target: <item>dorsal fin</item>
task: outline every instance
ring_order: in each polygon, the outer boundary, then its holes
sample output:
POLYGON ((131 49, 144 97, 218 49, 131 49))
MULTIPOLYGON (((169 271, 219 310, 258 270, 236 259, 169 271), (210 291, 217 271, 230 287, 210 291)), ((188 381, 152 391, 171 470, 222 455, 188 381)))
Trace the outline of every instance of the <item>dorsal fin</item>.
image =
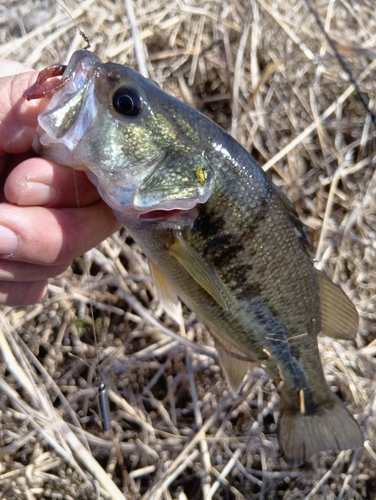
POLYGON ((176 234, 174 243, 169 248, 170 253, 180 262, 192 277, 201 287, 205 289, 222 308, 227 311, 228 307, 221 291, 217 278, 196 250, 189 245, 180 234, 176 234))
POLYGON ((350 340, 354 338, 357 332, 359 320, 358 314, 354 306, 350 300, 345 294, 340 287, 331 282, 322 272, 316 269, 316 273, 318 280, 320 293, 321 313, 321 330, 324 335, 338 339, 350 340))

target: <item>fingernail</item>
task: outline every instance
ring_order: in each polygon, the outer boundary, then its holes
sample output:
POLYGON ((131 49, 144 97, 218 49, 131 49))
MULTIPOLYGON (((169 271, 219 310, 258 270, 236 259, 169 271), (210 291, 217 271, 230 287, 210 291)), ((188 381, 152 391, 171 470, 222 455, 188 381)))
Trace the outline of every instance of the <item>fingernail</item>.
POLYGON ((55 201, 57 193, 55 188, 46 184, 38 182, 32 182, 28 181, 26 188, 22 193, 17 201, 17 204, 23 206, 47 205, 51 204, 55 201))
POLYGON ((12 231, 6 227, 0 225, 0 257, 11 257, 17 253, 19 245, 19 239, 17 235, 12 231))

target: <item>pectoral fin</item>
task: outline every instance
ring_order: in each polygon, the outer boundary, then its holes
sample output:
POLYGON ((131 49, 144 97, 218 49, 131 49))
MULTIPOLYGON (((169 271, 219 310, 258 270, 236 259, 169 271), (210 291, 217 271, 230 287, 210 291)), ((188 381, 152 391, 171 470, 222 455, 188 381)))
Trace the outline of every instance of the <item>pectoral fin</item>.
POLYGON ((180 262, 196 282, 210 294, 213 298, 226 312, 228 309, 226 302, 222 294, 216 277, 209 267, 198 253, 185 241, 181 235, 177 234, 175 241, 169 248, 170 253, 180 262))
POLYGON ((350 340, 354 338, 357 332, 359 319, 358 314, 353 304, 339 287, 326 278, 324 274, 316 269, 319 285, 321 309, 321 330, 324 335, 338 339, 350 340))
POLYGON ((170 284, 166 279, 160 269, 149 259, 148 261, 149 265, 150 272, 156 293, 156 294, 162 305, 166 311, 176 322, 180 324, 181 320, 181 306, 177 295, 172 288, 170 284))

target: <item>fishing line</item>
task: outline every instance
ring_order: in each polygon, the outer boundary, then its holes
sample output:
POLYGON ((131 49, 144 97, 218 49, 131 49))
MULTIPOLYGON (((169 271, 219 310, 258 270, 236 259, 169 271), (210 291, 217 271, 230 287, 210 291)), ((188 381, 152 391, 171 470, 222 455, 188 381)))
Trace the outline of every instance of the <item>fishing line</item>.
MULTIPOLYGON (((92 319, 92 324, 94 345, 96 356, 96 363, 99 368, 98 336, 96 327, 92 297, 92 290, 89 276, 90 276, 88 267, 85 258, 85 247, 83 235, 83 226, 82 219, 78 217, 79 232, 81 241, 81 245, 83 257, 82 260, 87 283, 90 315, 92 319)), ((111 429, 111 422, 109 402, 107 390, 100 371, 98 368, 95 368, 97 376, 99 380, 98 391, 98 399, 100 411, 102 419, 102 427, 105 432, 111 429)), ((80 30, 72 16, 66 8, 57 0, 55 1, 64 11, 72 21, 76 30, 86 43, 84 50, 88 50, 91 46, 90 40, 84 32, 80 30)), ((77 206, 78 211, 81 208, 79 196, 79 192, 76 171, 73 164, 73 174, 77 206)), ((79 358, 88 366, 89 366, 87 362, 81 358, 79 358)))
POLYGON ((370 108, 369 103, 365 95, 361 90, 347 63, 344 59, 339 52, 337 48, 336 43, 329 35, 326 30, 320 18, 317 13, 314 9, 312 5, 310 0, 305 0, 308 9, 311 13, 315 20, 317 25, 323 34, 327 42, 330 46, 342 68, 347 75, 349 80, 354 87, 357 94, 364 108, 371 118, 372 122, 376 125, 376 116, 370 108))
POLYGON ((64 11, 72 21, 76 30, 82 38, 83 38, 87 45, 85 46, 83 50, 88 50, 91 46, 91 44, 89 39, 87 36, 83 31, 79 29, 75 21, 72 16, 69 12, 65 7, 64 5, 59 2, 59 0, 55 0, 56 2, 64 11))

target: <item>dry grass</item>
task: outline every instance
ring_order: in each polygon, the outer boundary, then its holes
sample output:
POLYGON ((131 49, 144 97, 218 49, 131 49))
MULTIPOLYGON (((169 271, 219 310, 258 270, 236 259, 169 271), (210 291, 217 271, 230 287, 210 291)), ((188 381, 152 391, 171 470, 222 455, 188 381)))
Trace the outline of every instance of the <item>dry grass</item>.
MULTIPOLYGON (((237 398, 229 397, 210 338, 195 315, 185 310, 185 331, 180 342, 175 324, 164 314, 154 295, 143 255, 124 231, 108 240, 74 264, 64 275, 52 280, 45 301, 29 308, 3 308, 0 317, 1 378, 0 419, 0 498, 11 499, 197 499, 371 499, 376 497, 375 383, 376 221, 375 129, 308 9, 305 1, 238 0, 232 1, 137 0, 133 4, 138 30, 138 40, 148 72, 165 90, 189 102, 233 134, 267 168, 275 183, 290 197, 302 217, 317 254, 318 266, 339 282, 356 304, 362 320, 356 342, 337 342, 327 338, 319 340, 327 378, 356 417, 365 434, 366 444, 363 453, 323 453, 312 458, 304 469, 290 470, 281 458, 276 439, 279 401, 272 384, 261 370, 254 372, 237 398), (109 391, 113 429, 103 434, 98 416, 96 367, 109 391), (98 358, 93 341, 94 323, 98 338, 98 358)), ((84 43, 65 12, 51 0, 4 0, 0 5, 0 56, 23 61, 39 69, 63 61, 84 43)), ((376 97, 376 20, 373 0, 327 0, 312 3, 373 108, 376 97)), ((64 5, 92 42, 92 49, 101 57, 138 67, 125 5, 121 1, 89 0, 82 2, 66 1, 64 5)))

